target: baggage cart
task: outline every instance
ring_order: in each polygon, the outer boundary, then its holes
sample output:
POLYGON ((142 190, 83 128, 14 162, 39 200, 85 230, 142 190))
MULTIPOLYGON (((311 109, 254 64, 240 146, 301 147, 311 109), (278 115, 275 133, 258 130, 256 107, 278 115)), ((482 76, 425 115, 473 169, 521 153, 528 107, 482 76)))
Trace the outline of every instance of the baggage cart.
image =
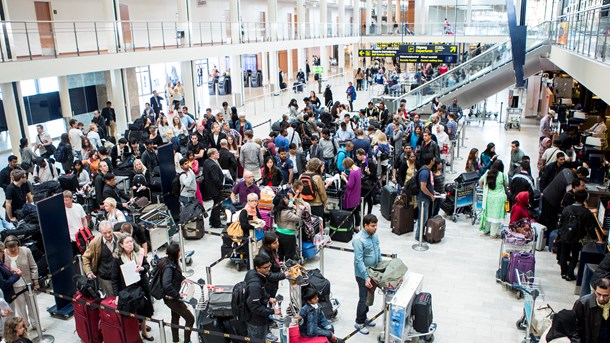
POLYGON ((506 120, 505 123, 504 127, 507 132, 510 129, 516 129, 520 131, 521 126, 520 126, 523 109, 519 108, 507 108, 506 120))
POLYGON ((527 273, 523 273, 515 269, 517 276, 517 283, 514 287, 523 295, 524 303, 524 315, 516 323, 517 329, 525 329, 525 335, 522 343, 538 342, 538 340, 531 331, 531 326, 533 317, 537 302, 541 304, 544 302, 544 295, 540 279, 532 276, 527 273))
POLYGON ((458 214, 461 214, 457 212, 462 212, 463 214, 468 215, 472 218, 473 216, 473 207, 475 200, 475 191, 478 181, 477 179, 475 182, 471 182, 465 183, 454 182, 453 206, 453 210, 452 221, 457 222, 458 214))
POLYGON ((472 218, 472 225, 473 225, 477 224, 480 220, 482 211, 483 203, 483 197, 484 193, 482 188, 476 187, 475 189, 474 202, 472 218))
MULTIPOLYGON (((502 236, 501 246, 499 260, 499 271, 502 267, 502 262, 503 258, 510 258, 511 252, 526 252, 531 253, 535 258, 536 246, 536 240, 535 238, 532 240, 523 244, 520 244, 507 242, 506 236, 503 233, 502 236)), ((517 287, 506 280, 496 277, 496 281, 513 290, 517 290, 516 296, 519 298, 523 295, 522 292, 519 292, 517 287)), ((502 225, 500 232, 503 232, 509 225, 502 225)))

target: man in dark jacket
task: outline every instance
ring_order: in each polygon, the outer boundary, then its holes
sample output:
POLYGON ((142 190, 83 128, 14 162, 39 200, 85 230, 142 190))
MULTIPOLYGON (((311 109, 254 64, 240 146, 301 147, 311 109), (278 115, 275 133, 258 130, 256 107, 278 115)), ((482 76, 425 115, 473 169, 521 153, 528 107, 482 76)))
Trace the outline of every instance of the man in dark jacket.
POLYGON ((221 148, 220 147, 220 142, 222 139, 226 139, 226 134, 222 132, 221 133, 221 128, 220 124, 216 123, 214 123, 211 128, 211 132, 210 132, 208 137, 209 147, 217 149, 221 148))
POLYGON ((263 339, 267 338, 269 318, 270 315, 280 315, 280 308, 274 309, 268 306, 276 303, 275 299, 270 297, 265 289, 265 285, 271 268, 271 263, 269 257, 260 254, 255 256, 253 261, 254 269, 248 271, 245 278, 247 298, 246 301, 247 307, 250 314, 247 322, 248 336, 252 338, 263 339))
POLYGON ((420 163, 423 164, 423 157, 428 154, 432 155, 436 159, 434 160, 440 161, 440 151, 437 143, 433 141, 431 132, 426 131, 423 135, 423 139, 424 141, 421 148, 419 160, 420 163))
POLYGON ((565 153, 559 151, 556 156, 556 160, 545 167, 541 174, 539 183, 540 185, 540 189, 544 190, 546 187, 564 167, 565 159, 565 153))
POLYGON ((228 143, 226 139, 220 140, 219 159, 219 164, 223 170, 228 170, 231 175, 233 182, 237 181, 237 177, 238 163, 234 153, 228 150, 228 143))
POLYGON ((606 278, 602 278, 593 285, 594 292, 588 295, 582 297, 575 302, 573 309, 576 313, 580 340, 581 343, 601 343, 610 341, 610 279, 606 278))
POLYGON ((109 135, 108 134, 108 129, 106 125, 106 121, 104 117, 101 115, 99 111, 95 110, 93 114, 94 116, 91 120, 91 122, 96 124, 98 127, 98 133, 102 139, 109 135))
POLYGON ((533 205, 532 201, 534 197, 534 181, 532 177, 528 172, 529 167, 529 163, 522 161, 519 165, 519 173, 514 174, 510 182, 510 190, 511 198, 509 199, 513 204, 516 196, 521 192, 526 191, 529 193, 530 205, 533 205))
POLYGON ((112 103, 109 101, 106 102, 106 106, 103 110, 102 108, 102 113, 101 113, 105 120, 106 127, 108 128, 107 135, 115 137, 117 136, 116 125, 116 115, 114 110, 112 107, 112 103))
POLYGON ((217 149, 211 147, 207 152, 208 159, 205 160, 203 164, 204 179, 205 187, 202 189, 205 190, 204 198, 212 199, 214 203, 211 213, 209 222, 211 227, 216 228, 222 228, 220 217, 221 212, 222 192, 224 184, 224 177, 221 166, 218 161, 219 157, 219 153, 217 149))
POLYGON ((156 90, 153 91, 153 95, 150 99, 150 103, 153 110, 158 116, 161 111, 162 111, 163 104, 162 103, 163 98, 160 96, 158 94, 156 90))
POLYGON ((557 228, 557 222, 561 201, 566 191, 566 187, 571 184, 574 179, 579 178, 585 179, 589 174, 588 169, 581 167, 575 171, 570 168, 564 168, 551 182, 543 191, 542 196, 541 218, 548 231, 550 232, 557 228))
POLYGON ((114 173, 108 173, 104 175, 105 184, 103 189, 102 198, 102 202, 107 198, 112 198, 116 200, 117 204, 117 209, 123 211, 128 209, 128 203, 130 200, 129 196, 124 192, 116 187, 117 182, 114 173))
POLYGON ((154 149, 152 140, 148 139, 145 143, 146 149, 142 154, 141 159, 142 164, 145 166, 150 173, 154 173, 155 168, 159 166, 158 158, 157 153, 154 149))

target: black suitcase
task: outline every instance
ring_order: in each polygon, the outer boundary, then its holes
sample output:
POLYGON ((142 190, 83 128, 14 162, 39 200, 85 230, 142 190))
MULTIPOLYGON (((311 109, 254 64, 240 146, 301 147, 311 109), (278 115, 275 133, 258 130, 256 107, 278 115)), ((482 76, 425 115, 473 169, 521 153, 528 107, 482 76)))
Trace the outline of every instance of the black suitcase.
MULTIPOLYGON (((212 316, 209 306, 205 311, 200 312, 196 320, 196 324, 198 329, 203 330, 208 330, 214 332, 223 333, 224 330, 221 319, 212 316)), ((230 339, 221 336, 199 333, 199 341, 205 343, 229 343, 230 339)))
POLYGON ((329 226, 330 232, 330 236, 333 241, 345 242, 346 243, 351 241, 353 233, 353 216, 351 212, 342 210, 335 209, 330 211, 330 222, 329 226))
POLYGON ((479 176, 477 172, 467 172, 459 175, 455 180, 456 183, 460 184, 460 185, 473 183, 479 180, 479 176))
POLYGON ((380 210, 381 214, 386 220, 390 221, 391 219, 392 211, 393 207, 397 194, 396 188, 388 185, 387 185, 382 188, 380 210))
POLYGON ((400 235, 414 231, 414 208, 411 206, 394 205, 393 214, 391 220, 391 224, 392 234, 400 235))
POLYGON ((211 315, 217 318, 222 317, 232 317, 232 312, 231 305, 233 286, 231 285, 215 285, 213 290, 209 296, 209 306, 211 315))
POLYGON ((433 319, 432 305, 431 294, 422 292, 416 296, 412 306, 412 313, 414 317, 413 322, 413 326, 414 330, 420 333, 427 333, 432 323, 433 319))
POLYGON ((184 239, 188 239, 192 240, 201 239, 204 235, 204 223, 203 219, 195 221, 183 225, 183 231, 182 231, 184 239))
POLYGON ((64 175, 60 175, 58 179, 60 185, 63 190, 68 190, 72 192, 75 192, 79 187, 78 176, 75 174, 66 174, 64 175))

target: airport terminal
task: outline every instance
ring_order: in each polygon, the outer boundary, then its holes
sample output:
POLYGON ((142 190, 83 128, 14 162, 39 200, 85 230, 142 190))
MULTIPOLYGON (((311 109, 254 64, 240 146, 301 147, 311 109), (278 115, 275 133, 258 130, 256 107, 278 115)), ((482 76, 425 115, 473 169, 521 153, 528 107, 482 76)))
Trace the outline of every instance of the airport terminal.
POLYGON ((6 342, 146 342, 387 342, 610 342, 610 193, 607 132, 610 94, 604 81, 609 73, 610 2, 603 0, 294 0, 0 0, 0 199, 5 209, 0 217, 0 337, 6 342))

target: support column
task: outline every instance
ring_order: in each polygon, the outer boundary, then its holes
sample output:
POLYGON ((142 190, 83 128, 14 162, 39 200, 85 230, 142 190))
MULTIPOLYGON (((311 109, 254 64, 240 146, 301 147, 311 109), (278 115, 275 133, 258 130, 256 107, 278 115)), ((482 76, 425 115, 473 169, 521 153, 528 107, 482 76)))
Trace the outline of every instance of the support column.
POLYGON ((261 67, 262 73, 262 85, 265 86, 269 84, 270 77, 269 70, 268 65, 269 67, 269 62, 268 53, 263 51, 261 54, 262 58, 262 69, 261 67))
POLYGON ((392 0, 388 0, 387 11, 387 32, 390 33, 395 33, 394 26, 394 11, 393 7, 394 5, 394 1, 392 0))
POLYGON ((241 14, 240 13, 240 0, 230 0, 229 4, 229 8, 231 27, 231 42, 234 44, 241 41, 241 37, 240 18, 241 14))
POLYGON ((360 48, 360 44, 358 43, 353 43, 352 46, 352 64, 351 66, 354 71, 357 70, 358 67, 360 67, 360 58, 358 55, 358 51, 360 48))
POLYGON ((338 46, 338 55, 337 59, 338 65, 338 73, 343 73, 345 69, 345 45, 341 44, 339 45, 338 46))
POLYGON ((414 26, 416 34, 428 34, 428 27, 427 23, 428 13, 428 8, 427 4, 423 1, 415 1, 415 8, 411 8, 409 5, 409 12, 414 11, 414 26))
POLYGON ((241 55, 230 55, 231 83, 231 90, 233 98, 233 105, 239 108, 244 107, 244 88, 243 71, 242 64, 241 55))
POLYGON ((401 30, 405 29, 402 26, 403 21, 402 14, 402 9, 401 0, 396 0, 396 1, 395 22, 398 23, 399 27, 401 27, 401 30))
MULTIPOLYGON (((470 27, 471 23, 472 11, 472 0, 468 0, 467 3, 467 8, 465 21, 467 26, 470 27)), ((467 32, 464 33, 468 34, 467 32)))
POLYGON ((353 11, 352 15, 353 21, 353 35, 362 35, 361 30, 361 10, 360 6, 361 2, 360 0, 353 0, 353 11))
POLYGON ((328 9, 327 0, 321 0, 319 1, 320 11, 320 38, 327 37, 328 31, 328 9))
POLYGON ((305 48, 298 48, 297 51, 297 57, 298 65, 298 69, 301 69, 305 74, 306 70, 306 52, 305 48))
POLYGON ((58 76, 59 90, 60 101, 61 109, 61 113, 66 125, 69 121, 72 118, 73 114, 71 106, 69 91, 69 85, 67 76, 58 76))
MULTIPOLYGON (((177 29, 184 32, 184 37, 181 45, 185 47, 191 47, 192 28, 190 22, 190 0, 177 0, 177 19, 178 21, 177 25, 177 29)), ((194 109, 189 108, 190 111, 194 111, 194 109)))
POLYGON ((384 0, 377 0, 376 19, 376 25, 377 29, 376 33, 379 34, 383 33, 382 32, 382 1, 384 0))
POLYGON ((306 24, 305 5, 305 1, 303 0, 297 0, 296 3, 296 13, 297 17, 298 33, 298 39, 305 39, 305 37, 307 37, 306 31, 307 27, 306 24))
POLYGON ((277 51, 269 51, 269 81, 270 87, 272 91, 280 91, 279 78, 278 54, 278 52, 277 51))
MULTIPOLYGON (((16 60, 16 56, 14 44, 14 39, 12 30, 8 30, 6 25, 3 25, 0 30, 0 34, 6 39, 0 39, 0 47, 2 56, 4 60, 16 60)), ((5 21, 9 21, 11 20, 8 8, 8 0, 1 0, 0 3, 1 8, 0 15, 0 20, 5 21)), ((17 29, 14 26, 13 29, 17 29)))
POLYGON ((20 117, 18 113, 22 112, 23 107, 19 108, 21 106, 15 98, 15 89, 18 97, 19 95, 19 82, 14 82, 12 83, 4 83, 0 84, 0 88, 3 95, 3 106, 5 112, 12 154, 20 157, 19 150, 20 137, 27 137, 24 129, 21 123, 20 117))
POLYGON ((323 68, 322 79, 325 80, 327 79, 329 74, 328 71, 330 65, 329 60, 329 46, 320 46, 320 64, 323 68))
POLYGON ((371 31, 370 28, 370 27, 372 23, 372 0, 367 0, 366 3, 365 22, 366 31, 365 35, 369 35, 371 31))
POLYGON ((197 114, 196 101, 195 103, 196 93, 197 92, 195 78, 196 76, 193 65, 193 61, 182 61, 180 64, 182 85, 185 92, 184 101, 185 99, 185 106, 187 106, 190 114, 197 114))
POLYGON ((106 48, 110 52, 115 52, 123 48, 123 43, 122 30, 118 21, 120 21, 120 9, 118 0, 103 0, 103 7, 104 19, 110 22, 108 22, 99 24, 97 28, 99 32, 105 32, 106 42, 106 48))
POLYGON ((339 0, 338 5, 338 35, 341 37, 345 36, 347 31, 348 31, 348 25, 350 25, 344 21, 346 21, 345 10, 345 0, 339 0))
POLYGON ((268 14, 268 23, 270 29, 268 30, 269 34, 269 41, 273 41, 277 40, 277 0, 267 0, 268 14))
POLYGON ((110 82, 112 87, 109 93, 109 99, 113 104, 115 111, 117 121, 116 122, 118 133, 126 131, 128 121, 127 116, 129 106, 127 97, 125 91, 126 91, 125 76, 121 69, 109 70, 110 78, 110 82))
POLYGON ((293 61, 293 49, 287 49, 287 70, 286 72, 287 84, 291 84, 292 83, 287 81, 293 81, 295 77, 293 61))

